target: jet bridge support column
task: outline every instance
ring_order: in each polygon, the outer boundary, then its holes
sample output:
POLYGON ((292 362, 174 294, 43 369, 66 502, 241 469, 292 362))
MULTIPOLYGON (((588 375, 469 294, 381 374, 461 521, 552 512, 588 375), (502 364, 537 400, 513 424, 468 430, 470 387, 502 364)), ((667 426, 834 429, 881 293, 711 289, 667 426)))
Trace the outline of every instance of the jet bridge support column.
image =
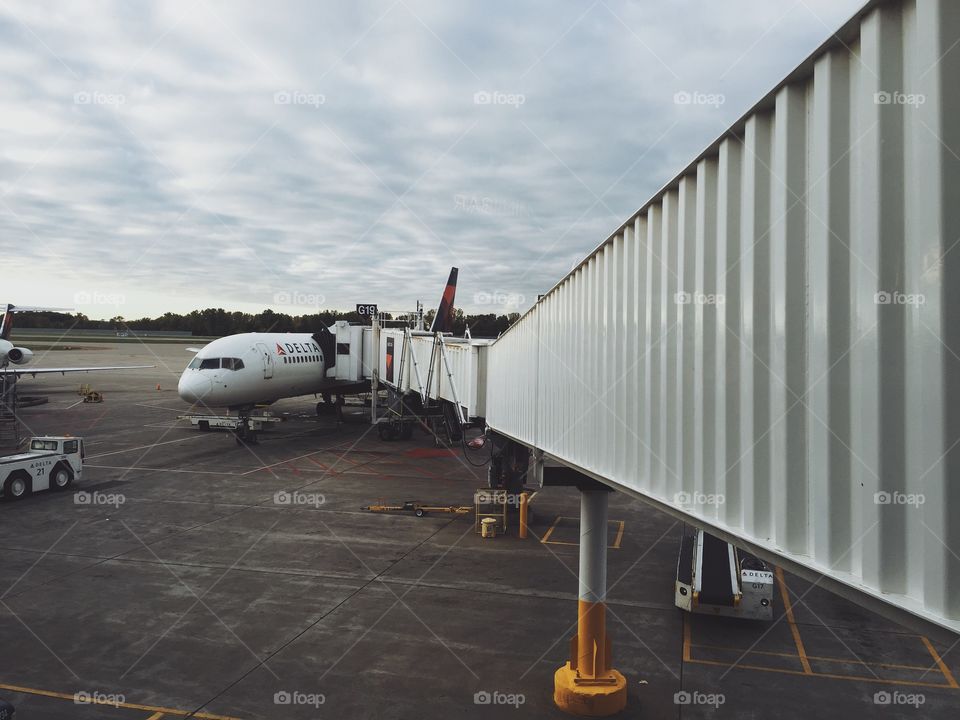
POLYGON ((555 672, 555 704, 564 711, 581 716, 600 717, 614 714, 626 708, 627 686, 624 676, 612 668, 611 644, 606 632, 605 604, 607 575, 606 564, 608 521, 608 489, 598 483, 581 484, 581 499, 578 620, 577 634, 570 642, 570 660, 555 672))

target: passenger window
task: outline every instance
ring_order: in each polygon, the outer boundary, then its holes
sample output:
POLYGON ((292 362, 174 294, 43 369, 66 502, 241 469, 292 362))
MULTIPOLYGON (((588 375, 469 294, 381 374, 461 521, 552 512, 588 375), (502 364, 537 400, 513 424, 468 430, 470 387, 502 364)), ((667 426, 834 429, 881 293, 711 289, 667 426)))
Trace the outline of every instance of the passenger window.
POLYGON ((219 369, 220 365, 220 358, 208 358, 201 361, 199 369, 201 370, 208 369, 219 369))

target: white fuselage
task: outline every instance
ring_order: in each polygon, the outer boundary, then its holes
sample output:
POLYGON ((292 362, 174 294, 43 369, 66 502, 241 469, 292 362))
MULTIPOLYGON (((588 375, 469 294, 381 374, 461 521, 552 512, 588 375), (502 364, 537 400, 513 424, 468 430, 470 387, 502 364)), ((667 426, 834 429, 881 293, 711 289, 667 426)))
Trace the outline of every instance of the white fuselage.
POLYGON ((183 400, 210 408, 234 408, 274 402, 279 399, 321 392, 329 381, 325 380, 326 363, 321 348, 310 333, 246 333, 221 338, 208 344, 201 349, 181 375, 178 386, 178 393, 183 400))

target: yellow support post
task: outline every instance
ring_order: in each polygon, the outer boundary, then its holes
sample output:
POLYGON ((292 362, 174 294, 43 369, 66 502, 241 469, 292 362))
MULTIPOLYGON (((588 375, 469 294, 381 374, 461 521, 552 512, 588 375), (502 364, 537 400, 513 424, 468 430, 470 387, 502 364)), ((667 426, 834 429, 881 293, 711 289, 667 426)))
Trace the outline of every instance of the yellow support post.
POLYGON ((581 503, 579 590, 577 635, 570 640, 570 660, 555 672, 554 701, 558 708, 571 714, 590 717, 602 717, 615 714, 625 709, 627 698, 627 682, 623 675, 612 667, 611 643, 606 632, 606 576, 607 490, 581 488, 581 503))
POLYGON ((529 497, 527 491, 520 494, 519 523, 519 537, 522 539, 526 539, 528 535, 528 507, 529 497))

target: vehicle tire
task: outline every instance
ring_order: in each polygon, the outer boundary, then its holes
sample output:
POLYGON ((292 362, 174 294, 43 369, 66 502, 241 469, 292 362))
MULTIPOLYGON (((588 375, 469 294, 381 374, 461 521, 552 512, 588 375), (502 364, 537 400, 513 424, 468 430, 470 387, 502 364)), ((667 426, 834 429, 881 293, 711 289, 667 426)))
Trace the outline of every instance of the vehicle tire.
POLYGON ((73 480, 73 473, 70 468, 63 464, 59 464, 53 468, 50 477, 50 489, 55 490, 65 490, 70 486, 73 480))
POLYGON ((381 441, 392 441, 397 437, 392 423, 388 422, 378 424, 378 434, 381 441))
POLYGON ((19 500, 29 494, 30 488, 30 479, 28 475, 21 471, 10 474, 4 485, 4 499, 10 501, 19 500))
POLYGON ((418 517, 424 517, 426 513, 423 509, 424 508, 417 508, 415 511, 415 515, 418 517))
POLYGON ((198 422, 197 426, 199 430, 205 432, 209 432, 210 428, 209 421, 202 420, 198 422))

